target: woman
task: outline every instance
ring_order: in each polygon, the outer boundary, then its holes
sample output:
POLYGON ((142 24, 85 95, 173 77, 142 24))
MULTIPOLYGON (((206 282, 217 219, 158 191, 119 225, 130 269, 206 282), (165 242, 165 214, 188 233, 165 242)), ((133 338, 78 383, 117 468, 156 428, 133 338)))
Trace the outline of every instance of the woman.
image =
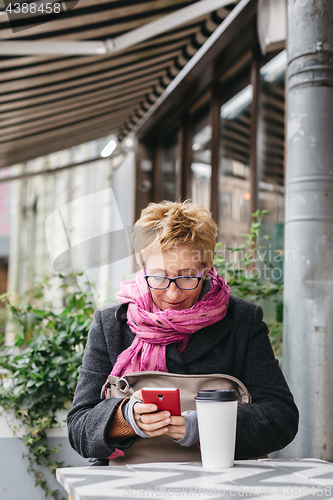
POLYGON ((68 415, 69 440, 74 449, 84 457, 96 457, 99 464, 126 462, 127 451, 142 438, 151 438, 149 445, 153 448, 157 435, 177 443, 180 452, 172 459, 181 461, 185 447, 197 448, 198 437, 196 411, 180 416, 172 416, 167 412, 157 412, 156 406, 142 404, 139 392, 129 399, 116 398, 100 401, 100 390, 109 374, 121 376, 126 373, 150 370, 180 374, 200 374, 219 373, 231 375, 242 381, 252 395, 252 404, 239 404, 238 411, 235 459, 243 459, 259 457, 284 447, 295 437, 298 425, 298 411, 272 350, 260 307, 250 302, 231 296, 228 286, 212 266, 217 232, 217 227, 210 214, 204 207, 187 202, 181 203, 166 202, 149 205, 142 213, 134 228, 133 245, 141 268, 134 280, 123 282, 117 298, 121 304, 104 306, 95 311, 72 408, 68 415))

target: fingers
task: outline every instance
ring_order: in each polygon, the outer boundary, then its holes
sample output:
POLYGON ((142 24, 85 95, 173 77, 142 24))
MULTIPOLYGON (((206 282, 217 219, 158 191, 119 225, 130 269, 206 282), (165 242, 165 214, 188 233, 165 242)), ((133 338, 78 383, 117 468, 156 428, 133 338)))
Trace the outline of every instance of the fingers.
MULTIPOLYGON (((157 406, 153 404, 145 404, 137 402, 133 407, 133 413, 136 424, 147 435, 151 437, 167 434, 174 439, 181 439, 185 434, 185 419, 181 416, 170 416, 170 412, 166 411, 157 411, 157 406)), ((137 399, 141 399, 141 391, 137 391, 133 394, 137 399)))
POLYGON ((142 400, 142 397, 141 390, 134 392, 133 395, 136 399, 138 399, 142 400))
POLYGON ((147 413, 141 413, 141 418, 138 417, 139 421, 143 424, 153 424, 161 422, 164 422, 164 426, 166 422, 167 419, 167 424, 171 423, 170 422, 170 412, 166 411, 159 411, 161 412, 147 413))
POLYGON ((145 433, 146 434, 151 437, 156 437, 165 434, 169 433, 168 432, 168 427, 163 427, 156 430, 152 430, 150 431, 148 430, 142 429, 145 433))
POLYGON ((166 431, 164 430, 170 422, 170 412, 163 411, 157 412, 157 405, 151 404, 135 403, 133 407, 133 413, 136 424, 140 429, 148 435, 152 437, 164 434, 166 431))
POLYGON ((171 422, 170 417, 170 413, 168 412, 157 412, 159 413, 145 414, 141 414, 141 418, 139 418, 140 423, 149 430, 154 430, 161 427, 168 425, 171 422))
POLYGON ((185 426, 173 426, 169 425, 168 428, 167 435, 176 440, 182 439, 185 435, 185 430, 186 432, 185 426))
POLYGON ((133 407, 133 409, 134 413, 139 414, 156 412, 157 408, 158 407, 154 404, 151 404, 135 403, 133 407))
POLYGON ((164 433, 163 429, 170 423, 170 412, 157 412, 153 413, 146 414, 148 413, 136 414, 135 417, 136 423, 140 429, 144 431, 147 435, 151 436, 155 436, 160 435, 164 433))
POLYGON ((172 416, 171 419, 171 425, 174 426, 184 426, 185 428, 185 421, 184 417, 180 416, 172 416))
POLYGON ((174 439, 178 440, 183 438, 185 434, 186 429, 185 425, 185 421, 184 417, 180 416, 172 416, 170 420, 171 420, 169 427, 168 425, 168 430, 167 434, 174 439))
POLYGON ((155 414, 148 415, 146 414, 141 416, 141 422, 137 425, 148 435, 152 437, 161 435, 166 434, 172 438, 178 440, 184 437, 186 428, 185 427, 185 421, 183 417, 172 417, 166 418, 157 422, 151 423, 150 424, 144 423, 147 419, 155 414))

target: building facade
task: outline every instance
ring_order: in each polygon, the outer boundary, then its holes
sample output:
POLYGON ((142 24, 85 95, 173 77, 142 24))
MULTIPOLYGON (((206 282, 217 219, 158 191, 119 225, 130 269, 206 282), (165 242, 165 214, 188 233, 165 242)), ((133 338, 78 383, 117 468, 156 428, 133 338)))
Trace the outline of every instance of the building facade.
POLYGON ((256 2, 250 2, 213 44, 202 51, 201 57, 192 68, 177 77, 177 82, 170 93, 156 105, 153 113, 136 127, 136 165, 137 173, 136 196, 136 218, 149 201, 190 199, 196 203, 201 203, 212 212, 219 229, 218 239, 223 246, 236 248, 243 242, 242 235, 248 231, 252 220, 251 214, 258 210, 268 210, 269 214, 263 218, 263 233, 271 237, 267 249, 267 258, 276 268, 271 278, 282 279, 283 231, 284 223, 285 137, 285 86, 287 59, 284 40, 267 47, 263 55, 258 34, 258 14, 256 2))
POLYGON ((59 288, 59 273, 67 277, 71 273, 84 273, 77 278, 82 287, 91 287, 97 307, 114 298, 120 281, 135 270, 133 258, 126 244, 121 253, 116 250, 119 244, 119 233, 127 233, 134 221, 134 159, 133 152, 128 151, 103 159, 100 154, 107 140, 102 139, 33 160, 24 165, 18 165, 11 168, 11 176, 23 176, 11 182, 11 228, 9 258, 9 276, 7 290, 14 292, 19 297, 23 295, 35 284, 47 277, 53 278, 50 296, 45 297, 56 307, 62 307, 62 292, 59 288))

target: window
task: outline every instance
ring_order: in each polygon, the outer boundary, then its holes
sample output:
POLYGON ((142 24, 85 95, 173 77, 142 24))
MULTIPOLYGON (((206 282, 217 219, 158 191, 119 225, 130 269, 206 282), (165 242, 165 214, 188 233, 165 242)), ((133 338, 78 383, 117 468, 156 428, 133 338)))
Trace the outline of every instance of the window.
POLYGON ((192 153, 191 170, 191 198, 194 203, 199 203, 206 207, 209 211, 210 207, 211 185, 211 151, 210 147, 211 135, 211 127, 209 123, 209 109, 207 105, 198 110, 193 117, 191 149, 192 153))
POLYGON ((179 152, 178 129, 176 129, 163 140, 161 151, 161 199, 164 200, 176 201, 177 195, 177 176, 179 168, 179 152))
POLYGON ((241 243, 243 234, 248 231, 251 219, 251 207, 250 162, 251 107, 253 95, 253 89, 251 85, 246 85, 242 90, 234 95, 223 104, 220 111, 221 119, 220 161, 219 176, 219 240, 223 242, 232 241, 237 245, 241 243))

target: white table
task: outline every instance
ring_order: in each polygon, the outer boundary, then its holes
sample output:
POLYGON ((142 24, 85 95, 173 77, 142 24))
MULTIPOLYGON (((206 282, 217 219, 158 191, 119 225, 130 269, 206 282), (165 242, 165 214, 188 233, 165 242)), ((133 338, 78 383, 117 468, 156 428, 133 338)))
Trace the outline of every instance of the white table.
POLYGON ((57 479, 71 497, 75 500, 139 499, 148 498, 165 500, 170 498, 213 499, 257 498, 281 500, 295 498, 299 499, 314 500, 333 498, 333 463, 315 459, 260 459, 258 460, 236 461, 233 468, 213 472, 203 469, 200 463, 158 463, 103 467, 83 467, 63 468, 57 470, 57 479))

